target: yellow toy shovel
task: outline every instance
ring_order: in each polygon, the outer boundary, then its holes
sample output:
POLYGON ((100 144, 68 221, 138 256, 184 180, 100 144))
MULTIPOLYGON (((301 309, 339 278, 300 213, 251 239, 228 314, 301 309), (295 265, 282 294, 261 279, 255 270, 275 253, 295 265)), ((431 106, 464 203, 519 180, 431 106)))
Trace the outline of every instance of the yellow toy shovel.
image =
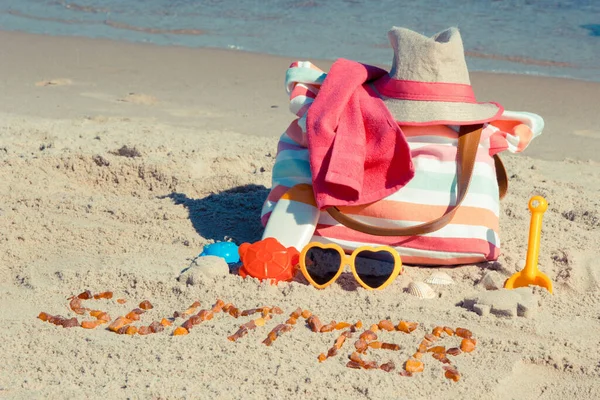
POLYGON ((547 275, 538 270, 538 262, 543 213, 547 210, 548 204, 546 200, 540 196, 535 196, 530 199, 528 206, 532 214, 531 218, 528 243, 528 247, 525 266, 523 270, 512 275, 505 283, 504 288, 511 289, 533 285, 544 287, 552 294, 552 282, 547 275))

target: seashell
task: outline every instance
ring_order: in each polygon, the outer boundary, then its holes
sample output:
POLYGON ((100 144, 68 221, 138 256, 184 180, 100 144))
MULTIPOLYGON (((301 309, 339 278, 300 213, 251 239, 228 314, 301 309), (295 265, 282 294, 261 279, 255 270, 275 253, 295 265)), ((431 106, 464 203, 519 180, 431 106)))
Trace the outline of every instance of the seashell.
POLYGON ((408 286, 406 290, 409 294, 422 299, 432 299, 438 296, 436 293, 427 283, 423 282, 416 282, 412 281, 408 286))
POLYGON ((440 271, 436 271, 431 274, 425 281, 426 283, 436 285, 449 285, 454 284, 454 281, 451 276, 444 272, 440 271))

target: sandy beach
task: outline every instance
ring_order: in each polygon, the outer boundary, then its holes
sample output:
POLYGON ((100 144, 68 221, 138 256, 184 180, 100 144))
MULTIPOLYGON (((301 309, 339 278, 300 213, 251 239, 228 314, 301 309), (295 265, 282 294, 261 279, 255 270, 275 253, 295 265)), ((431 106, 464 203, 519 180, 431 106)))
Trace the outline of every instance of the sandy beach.
MULTIPOLYGON (((405 273, 381 293, 335 284, 320 292, 300 280, 273 286, 230 274, 224 278, 198 275, 193 280, 177 279, 207 243, 216 241, 253 242, 261 239, 260 208, 269 191, 278 138, 293 119, 283 85, 286 68, 295 59, 213 49, 195 49, 0 32, 0 351, 0 398, 309 399, 457 398, 472 399, 600 399, 600 271, 597 258, 600 245, 600 139, 600 84, 566 79, 475 72, 470 76, 479 101, 497 101, 510 110, 536 112, 546 120, 545 132, 522 154, 504 156, 510 183, 508 195, 501 203, 502 254, 497 262, 444 269, 456 284, 437 288, 438 298, 423 301, 403 292, 410 281, 424 279, 437 269, 406 266, 405 273), (117 335, 105 329, 62 328, 36 318, 41 311, 73 318, 67 298, 88 289, 94 293, 114 291, 114 299, 85 301, 84 306, 101 308, 116 319, 147 299, 155 306, 142 316, 140 325, 171 316, 196 301, 209 310, 218 298, 242 309, 278 305, 284 312, 234 343, 226 338, 252 317, 234 318, 221 312, 183 336, 172 336, 174 326, 148 336, 117 335), (527 202, 535 194, 548 199, 541 240, 540 267, 554 282, 554 295, 540 288, 527 289, 533 300, 526 316, 478 315, 462 301, 486 292, 480 281, 485 274, 504 280, 519 269, 526 253, 529 217, 527 202), (317 356, 330 348, 340 332, 314 334, 301 320, 271 346, 261 344, 269 332, 299 306, 319 316, 322 321, 362 321, 367 327, 384 319, 414 321, 420 325, 414 333, 380 332, 380 340, 401 345, 400 351, 371 350, 365 358, 395 363, 397 371, 355 370, 346 367, 354 340, 349 340, 336 356, 319 363, 317 356), (476 351, 452 358, 462 377, 457 383, 444 378, 443 364, 426 354, 424 372, 408 378, 398 375, 404 361, 414 353, 423 336, 437 326, 468 328, 477 339, 476 351)), ((446 337, 441 344, 453 348, 461 342, 455 337, 446 337)), ((332 61, 310 60, 326 71, 332 61)))

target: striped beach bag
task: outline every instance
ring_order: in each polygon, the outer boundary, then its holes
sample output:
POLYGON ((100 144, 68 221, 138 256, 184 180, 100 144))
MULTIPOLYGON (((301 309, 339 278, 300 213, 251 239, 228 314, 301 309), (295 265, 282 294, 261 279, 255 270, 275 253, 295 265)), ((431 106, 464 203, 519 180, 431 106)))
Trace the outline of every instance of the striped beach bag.
MULTIPOLYGON (((374 203, 332 208, 320 211, 311 241, 337 244, 349 252, 362 245, 389 245, 397 250, 405 264, 418 265, 459 265, 498 259, 500 249, 499 228, 499 200, 506 190, 506 173, 497 154, 505 150, 514 153, 523 151, 532 139, 543 132, 543 119, 536 114, 504 110, 497 120, 477 126, 464 127, 442 125, 401 127, 410 147, 415 174, 407 184, 396 192, 374 203)), ((278 201, 301 201, 311 203, 310 199, 291 199, 285 196, 294 187, 309 187, 312 182, 306 128, 307 113, 327 74, 308 61, 292 63, 286 74, 286 89, 290 96, 290 110, 297 116, 280 138, 272 176, 272 188, 262 208, 262 222, 265 226, 278 201)))

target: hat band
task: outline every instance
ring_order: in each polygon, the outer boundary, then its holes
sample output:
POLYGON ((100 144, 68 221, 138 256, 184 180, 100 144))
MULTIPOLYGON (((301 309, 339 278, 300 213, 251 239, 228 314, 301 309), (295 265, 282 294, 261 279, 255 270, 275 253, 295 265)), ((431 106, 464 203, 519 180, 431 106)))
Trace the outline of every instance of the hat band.
POLYGON ((387 75, 373 83, 379 93, 387 97, 404 100, 427 101, 453 102, 472 103, 477 103, 471 86, 466 84, 435 82, 427 82, 393 79, 387 75))

